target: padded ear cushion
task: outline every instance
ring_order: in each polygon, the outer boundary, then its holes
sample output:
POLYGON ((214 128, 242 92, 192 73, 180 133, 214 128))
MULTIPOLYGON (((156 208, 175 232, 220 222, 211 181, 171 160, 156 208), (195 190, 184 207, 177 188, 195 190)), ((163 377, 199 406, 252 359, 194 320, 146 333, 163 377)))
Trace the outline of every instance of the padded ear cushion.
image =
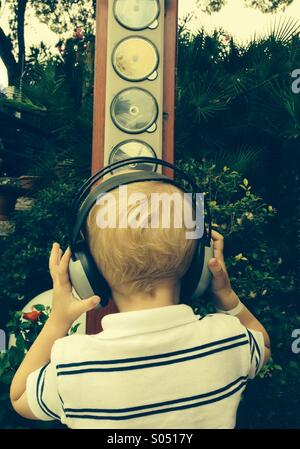
POLYGON ((111 290, 108 283, 99 271, 84 240, 82 240, 76 244, 72 259, 70 260, 69 267, 69 273, 71 282, 78 295, 82 300, 94 295, 100 296, 101 299, 100 306, 105 307, 108 303, 111 297, 111 290))
POLYGON ((203 266, 204 256, 204 241, 199 240, 193 256, 192 261, 188 270, 182 279, 181 284, 181 302, 188 302, 193 295, 197 288, 201 275, 203 266))
POLYGON ((199 240, 198 245, 196 249, 190 266, 188 270, 184 276, 181 283, 181 302, 188 302, 196 299, 203 295, 210 283, 211 279, 211 275, 208 266, 208 262, 213 256, 213 245, 206 246, 203 240, 199 240))
POLYGON ((212 242, 210 246, 205 246, 204 249, 204 257, 202 270, 200 278, 197 286, 194 292, 191 296, 190 300, 195 300, 202 296, 205 292, 209 286, 211 282, 212 276, 210 271, 208 265, 209 260, 214 257, 213 245, 212 242))

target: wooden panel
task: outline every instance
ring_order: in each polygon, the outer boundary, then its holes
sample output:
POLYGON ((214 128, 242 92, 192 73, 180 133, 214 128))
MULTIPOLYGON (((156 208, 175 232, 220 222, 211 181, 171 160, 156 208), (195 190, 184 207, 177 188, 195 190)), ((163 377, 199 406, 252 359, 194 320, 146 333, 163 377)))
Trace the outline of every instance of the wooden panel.
POLYGON ((105 309, 94 310, 87 313, 86 328, 86 333, 90 335, 98 333, 102 330, 101 321, 104 316, 110 314, 119 312, 114 302, 111 300, 105 309))
MULTIPOLYGON (((173 163, 174 161, 174 141, 175 119, 176 72, 177 60, 177 34, 178 12, 178 0, 166 0, 165 29, 165 39, 164 62, 164 111, 166 115, 164 122, 163 153, 163 159, 168 162, 173 163)), ((164 173, 168 176, 173 177, 173 171, 168 169, 164 169, 164 173)))
MULTIPOLYGON (((104 156, 105 118, 106 77, 107 43, 107 29, 108 7, 108 0, 98 0, 96 12, 96 32, 95 55, 94 95, 93 128, 92 170, 92 175, 103 167, 104 156)), ((94 334, 101 331, 101 320, 104 315, 117 312, 118 310, 114 302, 110 301, 109 305, 103 310, 93 310, 87 314, 86 324, 87 334, 94 334)))
POLYGON ((94 98, 93 121, 93 139, 92 162, 92 175, 103 167, 104 147, 104 139, 105 123, 104 119, 105 115, 106 79, 106 66, 107 44, 107 29, 108 7, 108 0, 97 0, 96 15, 96 40, 95 44, 94 87, 94 98))

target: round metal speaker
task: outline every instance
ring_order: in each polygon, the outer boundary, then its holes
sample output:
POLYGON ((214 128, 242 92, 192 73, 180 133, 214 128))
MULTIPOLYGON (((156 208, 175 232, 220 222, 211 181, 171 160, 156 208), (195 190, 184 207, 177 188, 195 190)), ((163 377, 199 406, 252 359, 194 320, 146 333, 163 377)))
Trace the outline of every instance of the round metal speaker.
POLYGON ((154 125, 158 115, 158 105, 152 94, 145 90, 140 88, 128 88, 116 95, 111 105, 111 116, 113 121, 118 128, 123 131, 130 134, 138 134, 146 131, 154 125))
MULTIPOLYGON (((142 141, 136 140, 128 140, 120 143, 114 147, 110 155, 109 160, 109 164, 134 157, 156 157, 156 153, 150 145, 142 141)), ((134 170, 141 170, 156 171, 157 167, 156 164, 144 163, 139 164, 131 164, 126 167, 126 169, 130 168, 134 170)), ((119 169, 115 170, 115 172, 124 170, 124 167, 119 169)))
POLYGON ((112 64, 117 73, 123 78, 129 81, 142 81, 150 77, 155 73, 159 63, 159 57, 158 52, 154 44, 146 38, 132 36, 121 41, 114 50, 112 57, 112 64))
POLYGON ((158 0, 115 0, 114 7, 114 14, 117 21, 123 26, 128 29, 135 30, 141 30, 147 28, 155 22, 159 15, 160 9, 158 0))

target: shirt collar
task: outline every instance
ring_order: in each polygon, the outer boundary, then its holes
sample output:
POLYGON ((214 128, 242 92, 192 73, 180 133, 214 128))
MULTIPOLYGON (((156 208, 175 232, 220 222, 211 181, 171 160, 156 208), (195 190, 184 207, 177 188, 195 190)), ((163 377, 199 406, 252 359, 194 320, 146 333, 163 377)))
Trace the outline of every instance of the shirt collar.
MULTIPOLYGON (((199 315, 195 315, 193 310, 190 306, 183 304, 177 304, 179 305, 164 306, 164 307, 135 311, 109 314, 103 317, 101 323, 105 336, 120 337, 131 335, 149 333, 172 328, 193 322, 199 320, 199 315)), ((101 336, 104 336, 101 331, 101 336)))

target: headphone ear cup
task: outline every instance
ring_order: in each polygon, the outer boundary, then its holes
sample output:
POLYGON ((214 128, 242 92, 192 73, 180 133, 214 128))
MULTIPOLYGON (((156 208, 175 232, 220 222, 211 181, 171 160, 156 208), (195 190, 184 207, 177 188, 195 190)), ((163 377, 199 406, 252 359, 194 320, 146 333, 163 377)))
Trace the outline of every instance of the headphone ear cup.
POLYGON ((194 254, 190 267, 185 275, 182 280, 181 287, 181 294, 182 302, 189 302, 198 298, 203 295, 209 286, 211 281, 211 275, 210 271, 208 267, 208 261, 212 258, 214 253, 213 248, 213 241, 210 246, 206 246, 203 240, 200 240, 194 254))
POLYGON ((209 260, 214 257, 213 242, 211 242, 210 246, 204 246, 204 255, 201 274, 199 279, 198 284, 194 292, 190 297, 191 300, 194 300, 202 296, 208 288, 211 282, 212 278, 211 272, 210 271, 208 265, 209 260))
POLYGON ((107 282, 98 269, 84 240, 81 240, 76 246, 73 252, 69 265, 69 274, 71 283, 79 297, 83 299, 96 295, 101 298, 100 306, 105 307, 108 303, 111 297, 111 290, 107 282))

